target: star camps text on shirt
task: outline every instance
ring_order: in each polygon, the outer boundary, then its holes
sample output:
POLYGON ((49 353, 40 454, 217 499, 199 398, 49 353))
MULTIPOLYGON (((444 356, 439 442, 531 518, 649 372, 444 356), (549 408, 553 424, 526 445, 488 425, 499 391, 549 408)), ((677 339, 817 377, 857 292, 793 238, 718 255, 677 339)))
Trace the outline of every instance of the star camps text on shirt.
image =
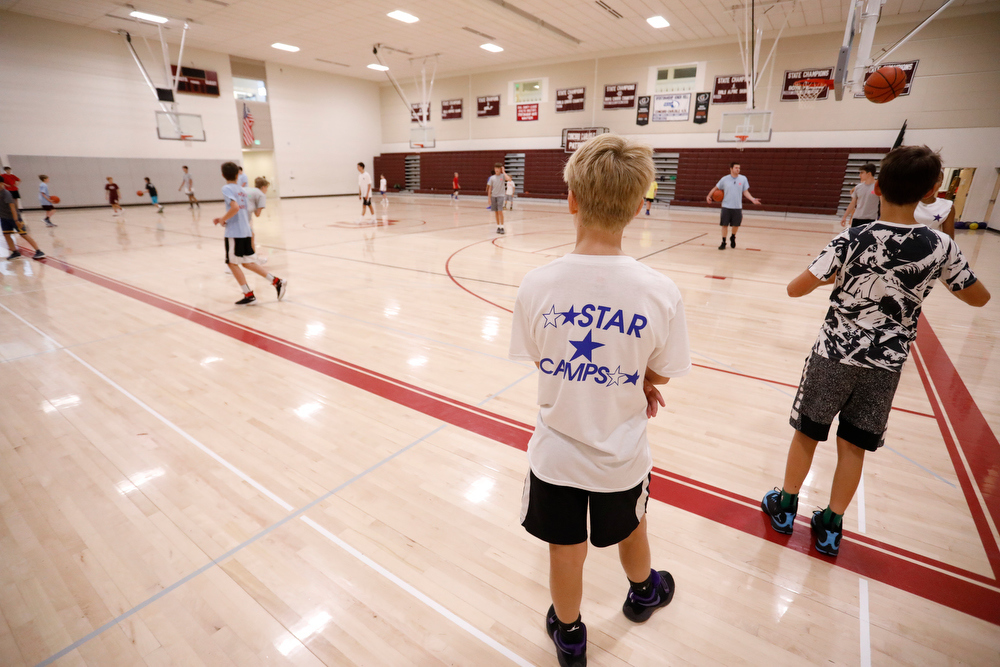
POLYGON ((573 325, 582 329, 591 328, 580 341, 568 340, 574 350, 569 360, 540 359, 539 366, 541 372, 551 375, 558 375, 569 381, 585 382, 589 380, 608 387, 624 384, 637 384, 640 374, 638 369, 631 373, 623 372, 619 364, 614 371, 607 365, 594 364, 594 351, 606 345, 593 339, 593 330, 615 333, 641 338, 641 331, 647 326, 648 318, 639 314, 633 314, 626 327, 626 315, 620 308, 607 317, 613 309, 604 305, 584 304, 578 312, 573 304, 566 311, 557 311, 554 303, 548 312, 543 314, 544 322, 543 328, 573 325), (573 363, 581 357, 586 357, 586 362, 573 363))

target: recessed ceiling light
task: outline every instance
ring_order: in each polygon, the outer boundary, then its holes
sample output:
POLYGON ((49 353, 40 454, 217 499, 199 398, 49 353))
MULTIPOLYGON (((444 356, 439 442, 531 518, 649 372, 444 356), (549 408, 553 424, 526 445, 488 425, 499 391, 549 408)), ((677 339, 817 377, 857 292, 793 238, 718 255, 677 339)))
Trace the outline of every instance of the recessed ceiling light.
POLYGON ((290 52, 297 52, 301 49, 298 47, 289 45, 281 43, 274 43, 270 46, 273 48, 290 52))
POLYGON ((132 11, 129 15, 135 18, 162 24, 168 22, 168 19, 160 16, 138 11, 132 11))
POLYGON ((654 16, 647 19, 647 23, 654 28, 658 29, 662 28, 669 27, 669 23, 666 19, 661 16, 654 16))
POLYGON ((491 43, 481 44, 480 48, 495 53, 502 52, 504 49, 501 47, 491 43))
POLYGON ((406 23, 414 23, 420 20, 416 17, 403 11, 397 10, 387 14, 387 16, 406 23))
POLYGON ((374 70, 379 71, 386 71, 390 68, 389 67, 379 64, 369 64, 367 67, 374 70))

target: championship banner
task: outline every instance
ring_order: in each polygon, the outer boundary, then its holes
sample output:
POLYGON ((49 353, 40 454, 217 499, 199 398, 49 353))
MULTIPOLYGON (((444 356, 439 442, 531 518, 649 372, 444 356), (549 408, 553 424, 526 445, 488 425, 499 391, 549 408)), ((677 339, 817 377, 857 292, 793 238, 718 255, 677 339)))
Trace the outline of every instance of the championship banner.
POLYGON ((533 103, 529 104, 517 104, 517 121, 537 121, 539 116, 539 103, 533 103))
MULTIPOLYGON (((829 67, 827 68, 821 68, 798 70, 793 71, 787 70, 784 73, 784 77, 780 101, 799 101, 799 94, 791 88, 799 81, 820 80, 832 80, 834 68, 829 67)), ((825 87, 819 94, 816 99, 821 100, 827 99, 829 95, 829 87, 825 87)))
POLYGON ((614 84, 605 86, 603 109, 606 110, 632 108, 635 106, 635 102, 637 89, 637 83, 630 84, 614 84))
POLYGON ((477 117, 491 117, 500 115, 500 95, 491 95, 485 96, 477 97, 477 117))
POLYGON ((649 121, 650 103, 651 99, 650 96, 639 96, 638 101, 636 123, 639 126, 643 126, 647 125, 649 121))
POLYGON ((669 94, 662 94, 653 96, 652 116, 651 120, 654 122, 685 121, 689 120, 691 95, 690 93, 673 93, 669 94))
POLYGON ((715 81, 712 99, 712 103, 717 104, 732 104, 739 103, 746 104, 747 100, 747 77, 744 75, 715 76, 715 81))
MULTIPOLYGON (((881 63, 879 67, 887 67, 892 66, 900 68, 905 73, 906 83, 901 96, 909 94, 911 89, 912 81, 916 71, 919 60, 904 62, 887 62, 881 63)), ((862 92, 853 94, 855 98, 864 98, 863 89, 862 92)), ((872 72, 866 72, 864 78, 866 82, 872 72)))
MULTIPOLYGON (((418 123, 421 116, 422 104, 418 103, 411 103, 411 123, 418 123)), ((431 110, 431 104, 428 102, 425 115, 422 119, 424 123, 430 122, 431 110)))
POLYGON ((695 108, 693 122, 696 124, 703 124, 707 123, 709 105, 712 95, 710 92, 701 92, 696 94, 695 108))
POLYGON ((461 119, 463 114, 463 99, 455 99, 451 100, 442 100, 441 105, 441 120, 461 119))
POLYGON ((609 128, 602 128, 592 127, 590 128, 568 128, 563 130, 563 145, 566 153, 573 153, 586 141, 601 134, 608 133, 609 128))
POLYGON ((585 104, 585 87, 561 89, 556 90, 555 110, 557 113, 583 111, 585 104))

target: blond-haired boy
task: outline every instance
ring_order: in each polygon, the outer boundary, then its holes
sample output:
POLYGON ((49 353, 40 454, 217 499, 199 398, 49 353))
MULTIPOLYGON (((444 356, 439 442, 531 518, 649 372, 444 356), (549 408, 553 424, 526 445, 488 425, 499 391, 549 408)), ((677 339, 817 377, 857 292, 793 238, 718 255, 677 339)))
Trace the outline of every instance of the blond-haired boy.
POLYGON ((622 611, 631 622, 642 622, 672 599, 675 585, 669 572, 651 569, 645 514, 652 462, 645 424, 665 402, 655 386, 689 372, 691 364, 683 305, 678 288, 669 278, 624 254, 621 234, 642 207, 643 196, 655 176, 651 149, 608 133, 589 140, 571 157, 564 171, 577 238, 574 252, 528 273, 520 285, 514 310, 510 358, 535 362, 539 369, 539 416, 528 448, 529 472, 524 487, 521 521, 529 533, 549 543, 552 605, 546 615, 546 631, 555 644, 560 665, 586 665, 586 630, 580 614, 589 504, 591 542, 598 548, 616 544, 630 586, 622 611))

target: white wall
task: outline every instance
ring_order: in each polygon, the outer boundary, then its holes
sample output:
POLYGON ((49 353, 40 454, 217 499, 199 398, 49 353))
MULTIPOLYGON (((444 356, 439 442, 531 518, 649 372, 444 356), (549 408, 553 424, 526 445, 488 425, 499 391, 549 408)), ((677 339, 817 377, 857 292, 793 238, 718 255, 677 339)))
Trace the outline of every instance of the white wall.
POLYGON ((304 196, 357 193, 357 162, 364 162, 370 172, 374 155, 379 153, 381 144, 380 97, 378 85, 372 82, 271 63, 267 63, 267 84, 281 196, 304 196))
MULTIPOLYGON (((186 48, 183 65, 219 72, 221 95, 217 98, 178 94, 179 112, 202 114, 207 142, 186 142, 158 140, 154 112, 160 108, 128 51, 123 37, 112 33, 0 11, 0 94, 0 155, 73 156, 77 157, 211 159, 238 159, 240 155, 240 133, 234 115, 229 61, 226 55, 186 48)), ((156 82, 163 86, 162 63, 154 66, 140 38, 133 33, 133 42, 156 82)), ((158 43, 150 41, 158 54, 158 43)))

